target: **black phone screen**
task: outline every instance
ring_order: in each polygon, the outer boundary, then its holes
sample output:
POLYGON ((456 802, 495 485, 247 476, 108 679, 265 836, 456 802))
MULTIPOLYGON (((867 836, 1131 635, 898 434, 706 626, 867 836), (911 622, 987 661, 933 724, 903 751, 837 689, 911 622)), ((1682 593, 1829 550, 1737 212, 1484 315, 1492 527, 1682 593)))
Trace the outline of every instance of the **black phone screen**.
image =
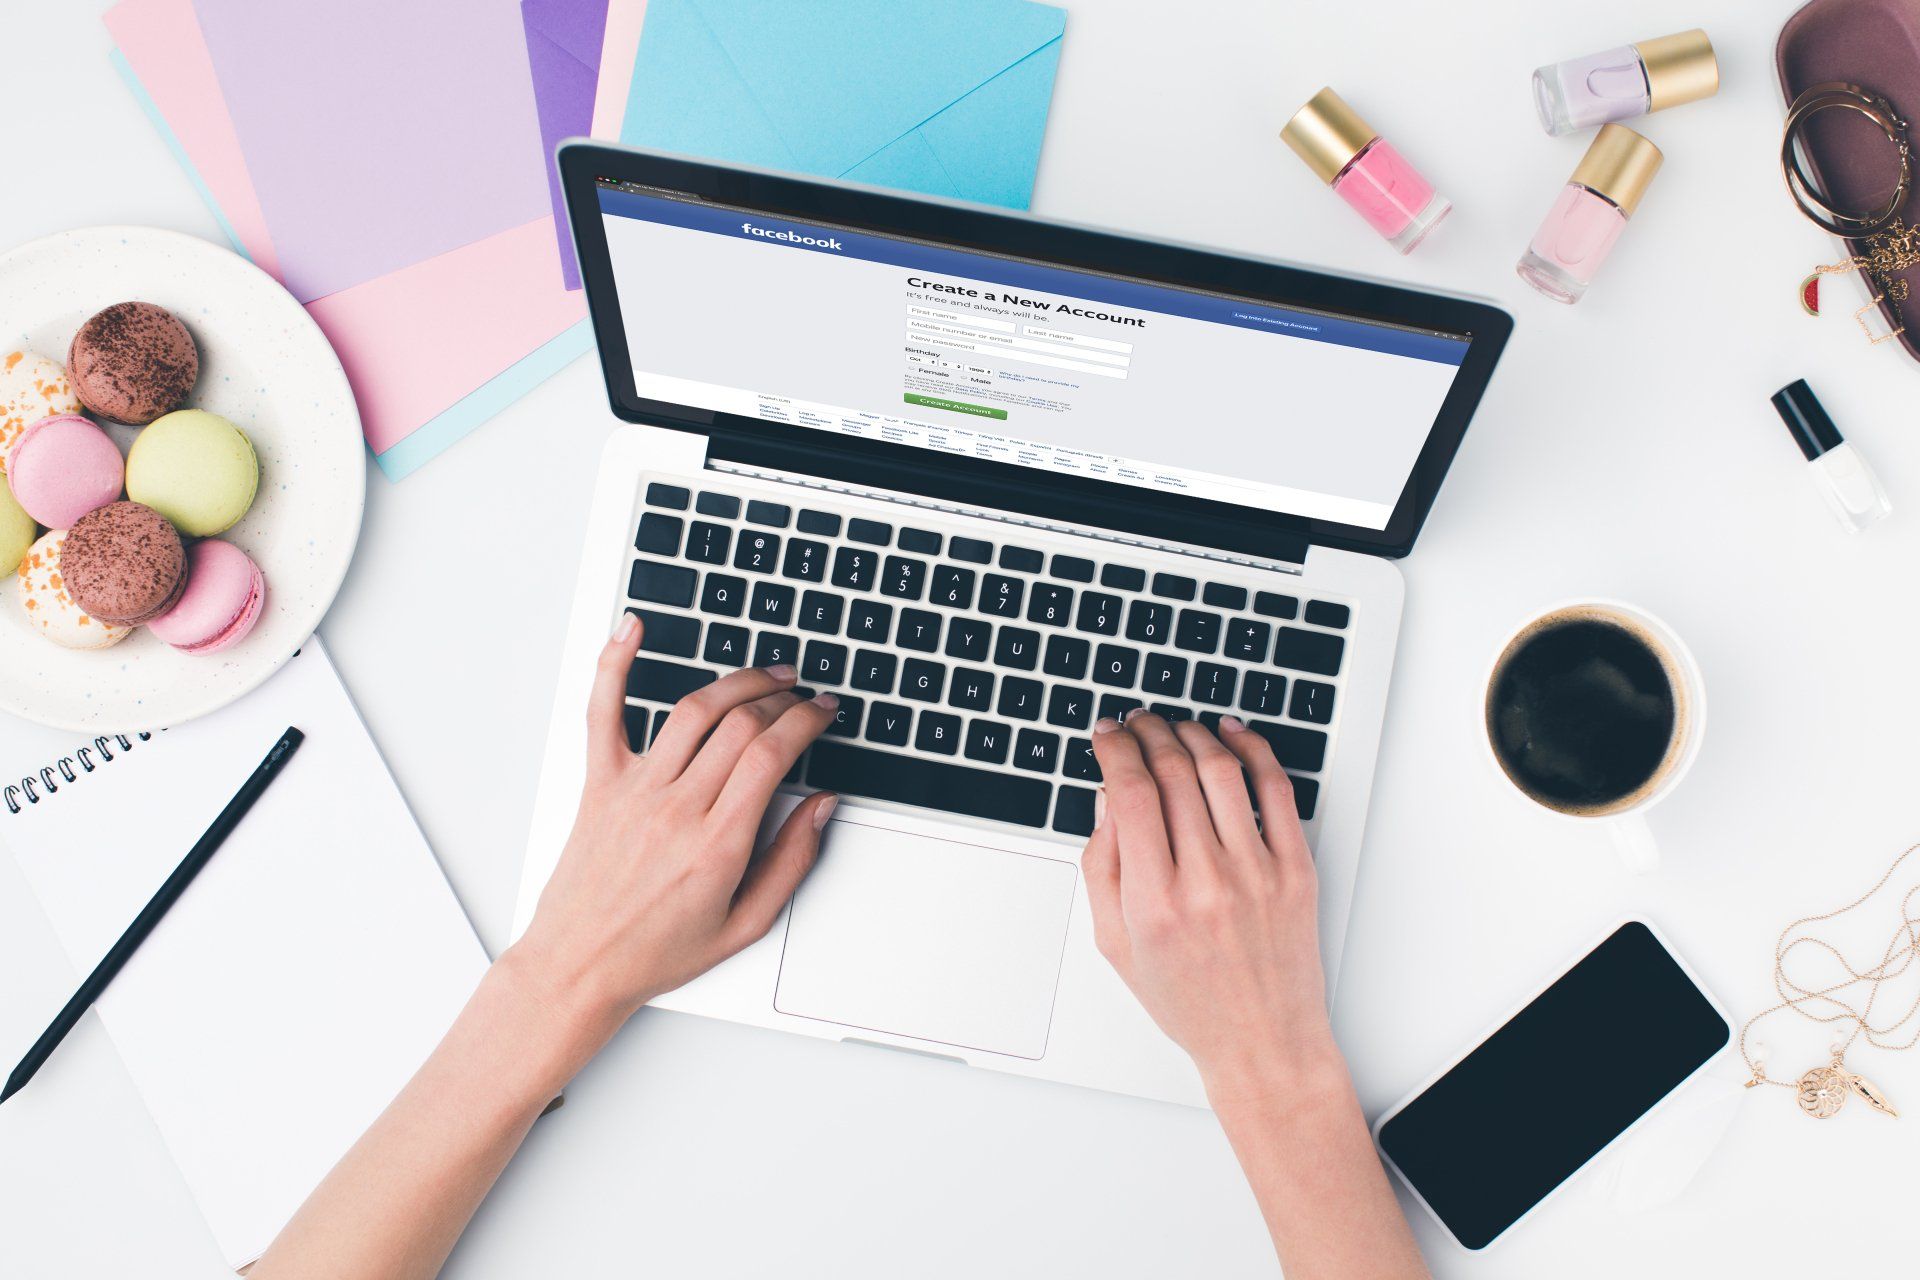
POLYGON ((1645 924, 1634 921, 1623 925, 1524 1009, 1379 1128, 1379 1146, 1459 1241, 1471 1250, 1486 1246, 1701 1066, 1730 1040, 1731 1028, 1645 924))

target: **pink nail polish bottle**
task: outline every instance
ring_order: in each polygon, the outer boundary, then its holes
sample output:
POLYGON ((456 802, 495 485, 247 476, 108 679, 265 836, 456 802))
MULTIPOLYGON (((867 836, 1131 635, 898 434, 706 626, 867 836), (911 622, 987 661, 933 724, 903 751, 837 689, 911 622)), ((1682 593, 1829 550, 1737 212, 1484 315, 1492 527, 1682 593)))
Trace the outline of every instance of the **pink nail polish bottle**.
POLYGON ((1609 123, 1602 128, 1547 215, 1516 268, 1521 279, 1552 300, 1570 304, 1579 301, 1616 242, 1662 163, 1662 153, 1650 141, 1626 127, 1609 123))
POLYGON ((1409 253, 1452 208, 1392 145, 1369 127, 1331 88, 1323 88, 1294 115, 1281 132, 1282 138, 1308 166, 1402 254, 1409 253))

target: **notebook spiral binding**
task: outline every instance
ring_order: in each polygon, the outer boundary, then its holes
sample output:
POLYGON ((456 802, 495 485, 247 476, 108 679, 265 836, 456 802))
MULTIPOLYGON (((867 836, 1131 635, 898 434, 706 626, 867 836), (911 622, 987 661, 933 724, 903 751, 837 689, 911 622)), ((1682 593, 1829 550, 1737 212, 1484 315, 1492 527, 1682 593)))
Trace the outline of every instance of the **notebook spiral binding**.
POLYGON ((38 804, 46 797, 58 792, 62 784, 70 784, 116 758, 116 746, 121 754, 130 752, 136 744, 151 741, 152 732, 140 732, 133 735, 112 734, 95 737, 90 744, 82 746, 70 756, 63 756, 37 772, 23 777, 17 785, 9 785, 4 788, 5 805, 10 814, 21 814, 25 804, 38 804))

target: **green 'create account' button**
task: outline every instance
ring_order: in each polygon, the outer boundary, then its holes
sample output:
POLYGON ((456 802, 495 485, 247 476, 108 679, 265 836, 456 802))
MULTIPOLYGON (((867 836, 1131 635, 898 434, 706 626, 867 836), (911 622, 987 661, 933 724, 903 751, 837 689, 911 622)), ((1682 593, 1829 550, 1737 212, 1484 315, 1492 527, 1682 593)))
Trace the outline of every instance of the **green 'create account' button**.
POLYGON ((942 398, 906 393, 904 399, 906 403, 917 406, 938 409, 1001 420, 1005 420, 1009 417, 1005 410, 942 398))

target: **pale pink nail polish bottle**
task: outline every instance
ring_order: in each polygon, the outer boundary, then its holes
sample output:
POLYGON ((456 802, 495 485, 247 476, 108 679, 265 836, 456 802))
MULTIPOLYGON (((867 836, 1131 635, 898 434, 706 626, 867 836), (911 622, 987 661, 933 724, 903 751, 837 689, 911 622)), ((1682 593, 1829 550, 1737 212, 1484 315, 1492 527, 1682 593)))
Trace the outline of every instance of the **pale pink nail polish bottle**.
POLYGON ((1285 143, 1401 254, 1409 253, 1452 208, 1386 139, 1382 138, 1330 88, 1323 88, 1294 115, 1280 133, 1285 143))
POLYGON ((1569 304, 1579 301, 1616 242, 1662 163, 1662 153, 1650 141, 1626 127, 1609 123, 1602 128, 1547 215, 1516 268, 1520 277, 1546 297, 1569 304))

